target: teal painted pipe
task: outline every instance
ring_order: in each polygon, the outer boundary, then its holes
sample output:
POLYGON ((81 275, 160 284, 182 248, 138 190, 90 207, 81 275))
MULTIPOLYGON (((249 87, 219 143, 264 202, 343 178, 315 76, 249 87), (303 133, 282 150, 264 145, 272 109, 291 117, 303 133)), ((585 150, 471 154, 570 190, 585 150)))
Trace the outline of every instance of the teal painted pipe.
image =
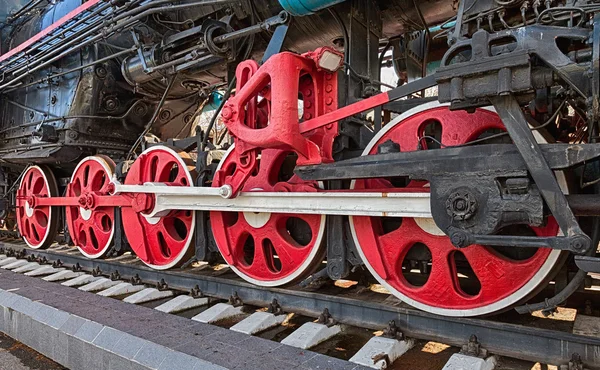
POLYGON ((453 21, 443 24, 444 27, 442 29, 442 25, 440 25, 432 27, 429 28, 429 31, 433 33, 448 29, 453 27, 456 25, 456 21, 453 21))
POLYGON ((280 4, 286 11, 294 16, 303 16, 313 14, 320 10, 345 1, 346 0, 279 0, 280 4))

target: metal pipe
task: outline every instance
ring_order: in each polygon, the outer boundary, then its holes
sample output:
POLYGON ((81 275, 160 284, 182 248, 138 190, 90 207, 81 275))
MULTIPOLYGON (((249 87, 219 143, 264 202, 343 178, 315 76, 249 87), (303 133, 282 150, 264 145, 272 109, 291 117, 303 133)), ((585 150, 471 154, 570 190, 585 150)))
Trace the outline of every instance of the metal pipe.
MULTIPOLYGON (((123 23, 111 27, 110 32, 100 33, 85 41, 82 41, 92 33, 88 32, 73 39, 68 43, 50 53, 49 56, 54 55, 63 51, 62 53, 43 63, 31 69, 27 68, 18 70, 14 74, 25 72, 21 75, 16 77, 9 82, 0 86, 1 90, 18 80, 60 59, 74 51, 78 50, 82 48, 114 34, 122 29, 127 28, 132 26, 140 20, 152 14, 171 11, 179 11, 194 7, 201 6, 216 5, 236 2, 239 0, 209 0, 185 4, 173 5, 157 8, 152 8, 123 21, 123 23), (78 45, 64 51, 62 50, 74 44, 78 45)), ((119 15, 112 20, 116 22, 128 16, 129 12, 119 15)), ((172 0, 164 0, 162 1, 156 1, 151 5, 161 4, 167 2, 172 2, 172 0)))
POLYGON ((55 74, 24 85, 19 85, 14 88, 6 90, 5 93, 28 87, 34 85, 48 81, 51 79, 72 73, 107 61, 121 56, 129 54, 137 50, 135 46, 128 49, 124 49, 124 50, 111 55, 104 58, 99 59, 95 61, 82 66, 71 69, 70 70, 55 74))
POLYGON ((291 14, 295 16, 304 16, 313 14, 318 11, 329 7, 334 5, 346 1, 344 0, 279 0, 280 5, 287 11, 291 14))
POLYGON ((9 16, 7 21, 11 22, 16 19, 18 18, 24 13, 30 10, 46 0, 31 0, 31 1, 21 8, 14 14, 9 16))
MULTIPOLYGON (((103 11, 110 7, 110 4, 106 4, 93 11, 93 12, 71 25, 66 29, 62 32, 67 32, 72 30, 81 24, 85 22, 91 18, 96 16, 103 11)), ((48 37, 41 41, 37 47, 40 47, 45 45, 59 37, 63 34, 56 34, 56 35, 48 37)), ((5 73, 10 73, 15 70, 22 67, 24 63, 25 64, 29 62, 26 61, 19 64, 8 69, 5 73)), ((86 29, 90 27, 94 27, 95 24, 101 25, 103 20, 104 19, 100 19, 96 22, 91 24, 87 27, 78 32, 85 32, 86 29)), ((45 54, 53 49, 49 49, 40 55, 37 55, 36 58, 43 58, 45 54)), ((25 56, 29 53, 26 51, 20 52, 25 56)), ((10 62, 10 59, 6 60, 10 62)))
POLYGON ((566 196, 569 206, 572 210, 575 215, 578 216, 590 217, 591 216, 600 216, 600 194, 570 194, 566 196))

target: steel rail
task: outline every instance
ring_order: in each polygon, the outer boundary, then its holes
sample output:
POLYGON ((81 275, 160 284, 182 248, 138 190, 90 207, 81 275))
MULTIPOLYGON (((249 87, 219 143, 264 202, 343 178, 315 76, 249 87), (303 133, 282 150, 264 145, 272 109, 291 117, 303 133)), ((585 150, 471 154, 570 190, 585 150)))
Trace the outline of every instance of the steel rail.
POLYGON ((155 284, 162 279, 173 289, 188 291, 196 286, 207 296, 226 299, 236 291, 244 303, 259 306, 267 306, 275 297, 283 308, 296 313, 316 317, 326 308, 338 322, 364 328, 381 329, 393 319, 406 336, 424 340, 431 340, 457 346, 467 343, 471 335, 476 335, 479 341, 490 353, 529 361, 559 365, 568 363, 574 353, 578 353, 586 367, 600 367, 600 338, 584 336, 553 330, 543 329, 494 321, 490 319, 449 317, 440 316, 410 308, 401 307, 375 302, 371 297, 364 300, 294 289, 268 288, 259 287, 237 279, 203 275, 182 270, 159 271, 143 266, 138 266, 106 260, 90 260, 84 257, 50 250, 36 250, 17 245, 9 244, 5 247, 11 247, 53 261, 60 260, 63 264, 72 266, 77 264, 86 270, 99 269, 107 274, 116 271, 124 279, 138 276, 145 284, 155 284))

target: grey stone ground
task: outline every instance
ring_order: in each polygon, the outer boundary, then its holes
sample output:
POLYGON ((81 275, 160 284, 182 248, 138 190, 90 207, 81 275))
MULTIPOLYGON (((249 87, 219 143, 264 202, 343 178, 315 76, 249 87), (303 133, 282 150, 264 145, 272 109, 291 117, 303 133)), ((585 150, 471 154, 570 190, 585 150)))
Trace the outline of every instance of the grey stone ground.
POLYGON ((123 370, 148 368, 165 370, 190 368, 206 370, 210 368, 249 370, 312 370, 352 370, 367 369, 361 366, 321 354, 284 345, 280 343, 240 333, 147 308, 104 297, 8 271, 0 271, 0 305, 3 313, 0 317, 0 330, 47 355, 69 368, 86 370, 97 369, 123 370), (176 360, 190 360, 194 365, 173 362, 176 360))

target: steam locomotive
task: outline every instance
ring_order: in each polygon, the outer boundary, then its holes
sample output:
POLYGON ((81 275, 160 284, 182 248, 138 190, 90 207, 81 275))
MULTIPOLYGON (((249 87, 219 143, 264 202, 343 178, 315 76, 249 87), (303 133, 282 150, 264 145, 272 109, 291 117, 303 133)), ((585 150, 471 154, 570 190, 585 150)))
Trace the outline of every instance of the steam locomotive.
POLYGON ((31 249, 46 248, 57 241, 74 245, 88 258, 100 258, 130 251, 149 267, 164 270, 194 261, 225 261, 242 279, 267 288, 301 282, 316 272, 333 280, 359 276, 379 284, 404 302, 429 312, 450 316, 483 316, 516 307, 519 312, 554 309, 582 285, 588 272, 600 272, 596 251, 600 235, 599 165, 600 5, 589 0, 474 0, 418 2, 414 0, 11 0, 0 3, 0 219, 6 229, 16 228, 31 249), (540 303, 528 302, 561 272, 569 279, 557 285, 556 295, 540 303), (393 82, 382 81, 382 70, 394 73, 393 82))

